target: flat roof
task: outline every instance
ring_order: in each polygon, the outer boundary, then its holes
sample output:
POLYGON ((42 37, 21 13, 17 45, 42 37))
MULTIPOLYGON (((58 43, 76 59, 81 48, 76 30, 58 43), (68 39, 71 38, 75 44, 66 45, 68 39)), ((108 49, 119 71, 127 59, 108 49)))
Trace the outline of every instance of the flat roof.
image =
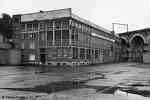
POLYGON ((34 13, 22 14, 21 15, 21 22, 27 22, 37 20, 37 21, 44 20, 58 19, 59 18, 70 17, 81 22, 93 27, 107 33, 111 33, 110 34, 112 33, 108 30, 98 25, 97 25, 94 23, 90 21, 80 17, 73 13, 72 12, 71 8, 65 8, 67 9, 62 9, 47 11, 42 11, 34 13))
POLYGON ((73 14, 73 12, 71 17, 74 19, 79 20, 79 21, 89 25, 95 28, 103 31, 107 33, 111 34, 111 31, 108 30, 98 25, 97 25, 94 23, 90 21, 80 17, 75 14, 73 14))

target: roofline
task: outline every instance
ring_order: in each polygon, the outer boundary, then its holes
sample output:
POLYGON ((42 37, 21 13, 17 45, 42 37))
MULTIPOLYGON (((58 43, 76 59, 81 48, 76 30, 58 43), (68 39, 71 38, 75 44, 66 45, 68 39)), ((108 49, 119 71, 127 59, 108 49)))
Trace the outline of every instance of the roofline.
POLYGON ((77 15, 73 13, 71 13, 71 18, 75 19, 90 26, 97 29, 107 33, 111 34, 111 30, 110 32, 109 30, 98 25, 84 18, 80 17, 77 15))
POLYGON ((143 28, 145 29, 140 29, 131 31, 120 33, 119 34, 119 35, 124 34, 135 32, 139 32, 143 31, 150 30, 150 28, 143 28))
MULTIPOLYGON (((84 18, 80 17, 77 15, 73 13, 72 14, 72 9, 70 8, 66 8, 62 9, 58 9, 47 11, 43 11, 43 13, 45 12, 52 12, 60 10, 67 10, 71 13, 70 14, 68 17, 70 17, 76 20, 81 22, 82 23, 86 24, 94 28, 102 31, 106 33, 111 34, 111 30, 110 32, 109 30, 98 25, 84 18)), ((34 12, 34 13, 20 14, 15 14, 18 15, 22 16, 25 15, 29 15, 38 13, 42 13, 42 12, 34 12)), ((14 16, 15 16, 15 15, 14 14, 14 16)), ((63 17, 62 16, 62 18, 63 18, 63 17)))
POLYGON ((71 8, 64 8, 62 9, 56 9, 48 11, 39 10, 39 11, 39 12, 36 12, 23 14, 14 14, 17 15, 27 15, 39 13, 42 13, 43 12, 40 12, 41 11, 43 11, 44 14, 44 12, 53 12, 59 10, 67 10, 65 9, 71 10, 71 8))

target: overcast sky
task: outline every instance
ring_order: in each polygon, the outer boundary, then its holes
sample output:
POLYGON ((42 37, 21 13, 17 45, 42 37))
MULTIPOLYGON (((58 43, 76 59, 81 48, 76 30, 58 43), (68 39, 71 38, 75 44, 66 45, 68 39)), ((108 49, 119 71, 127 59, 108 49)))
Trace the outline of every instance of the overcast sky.
MULTIPOLYGON (((107 29, 112 30, 112 23, 117 23, 128 24, 129 26, 129 30, 135 30, 139 29, 148 28, 150 27, 150 12, 149 14, 150 8, 150 0, 0 0, 0 13, 7 13, 11 15, 16 14, 25 13, 29 13, 36 12, 40 10, 45 10, 45 11, 57 9, 68 8, 72 8, 73 12, 79 16, 91 21, 98 25, 99 25, 107 29)), ((125 27, 126 26, 114 26, 121 29, 122 30, 126 30, 125 27)))

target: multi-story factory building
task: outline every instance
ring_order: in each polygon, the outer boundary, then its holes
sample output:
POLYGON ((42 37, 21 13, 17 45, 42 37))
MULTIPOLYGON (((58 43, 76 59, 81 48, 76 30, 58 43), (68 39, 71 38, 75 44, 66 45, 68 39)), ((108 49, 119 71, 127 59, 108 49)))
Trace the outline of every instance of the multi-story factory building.
POLYGON ((22 59, 22 63, 26 64, 27 63, 43 64, 62 65, 72 65, 91 64, 102 63, 118 61, 119 59, 119 49, 120 49, 116 42, 117 37, 114 34, 107 30, 89 21, 79 17, 77 15, 73 14, 70 8, 66 9, 62 9, 49 11, 42 11, 35 13, 24 14, 16 15, 13 16, 14 37, 16 43, 21 50, 22 59))

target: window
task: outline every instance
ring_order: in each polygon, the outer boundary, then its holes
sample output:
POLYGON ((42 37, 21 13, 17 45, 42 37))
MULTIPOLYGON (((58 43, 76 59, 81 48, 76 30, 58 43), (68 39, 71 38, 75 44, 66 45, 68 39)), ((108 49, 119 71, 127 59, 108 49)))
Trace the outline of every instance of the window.
POLYGON ((35 23, 33 25, 33 30, 36 31, 38 30, 38 25, 39 24, 35 23))
POLYGON ((68 39, 69 39, 69 31, 67 30, 63 30, 62 33, 62 39, 65 39, 63 40, 68 39))
POLYGON ((30 39, 36 39, 36 33, 30 33, 29 35, 30 39))
POLYGON ((73 59, 77 59, 78 57, 78 48, 73 48, 73 59))
POLYGON ((61 39, 61 31, 57 30, 59 31, 55 31, 55 40, 60 41, 61 39))
POLYGON ((35 55, 34 54, 30 54, 29 56, 29 60, 34 61, 35 59, 35 55))
POLYGON ((75 41, 78 41, 78 34, 75 34, 75 41))
POLYGON ((25 24, 22 24, 21 27, 21 31, 23 32, 27 31, 25 29, 25 24))
POLYGON ((47 39, 49 40, 53 40, 53 31, 48 31, 47 34, 47 39))
POLYGON ((47 28, 52 30, 53 28, 53 22, 52 21, 47 23, 47 28))
POLYGON ((62 53, 64 57, 65 57, 69 56, 70 50, 69 48, 63 48, 63 53, 62 53))
POLYGON ((59 47, 57 53, 58 51, 57 55, 58 54, 57 56, 59 57, 62 56, 62 49, 60 48, 59 47))
POLYGON ((40 36, 39 39, 44 41, 45 39, 45 33, 44 32, 40 32, 40 36))
POLYGON ((32 33, 29 34, 30 39, 32 39, 32 33))
POLYGON ((56 29, 60 29, 61 27, 61 21, 56 21, 55 24, 56 29))
POLYGON ((86 55, 87 59, 91 59, 91 51, 92 50, 88 49, 85 51, 87 52, 86 55))
POLYGON ((95 59, 97 59, 99 57, 98 50, 95 50, 95 59))
POLYGON ((45 26, 45 24, 44 23, 40 23, 40 29, 43 30, 44 30, 45 26))
POLYGON ((32 31, 32 24, 27 24, 27 31, 32 31))
POLYGON ((23 50, 24 48, 24 42, 22 42, 21 47, 23 50))
POLYGON ((81 48, 80 51, 80 58, 83 59, 85 58, 85 49, 81 48))
POLYGON ((62 28, 68 28, 69 26, 69 21, 63 21, 62 24, 62 28))
POLYGON ((30 49, 35 49, 35 44, 36 43, 32 42, 30 44, 30 49))

